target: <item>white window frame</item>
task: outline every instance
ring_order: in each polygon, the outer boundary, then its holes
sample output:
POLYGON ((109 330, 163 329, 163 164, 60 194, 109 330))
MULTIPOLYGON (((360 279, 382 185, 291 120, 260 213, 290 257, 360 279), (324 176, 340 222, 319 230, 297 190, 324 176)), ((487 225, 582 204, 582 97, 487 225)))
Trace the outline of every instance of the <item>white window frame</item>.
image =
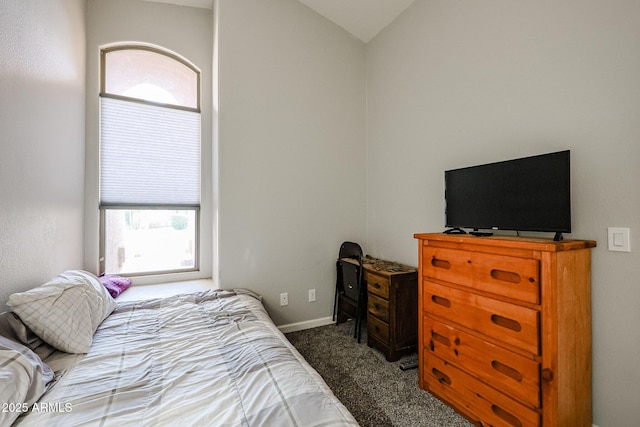
MULTIPOLYGON (((99 96, 150 105, 196 112, 201 114, 201 73, 199 69, 185 59, 163 48, 142 44, 124 44, 101 48, 100 53, 100 66, 99 75, 100 79, 99 96), (146 100, 108 93, 105 89, 106 83, 106 55, 110 52, 117 50, 126 50, 134 49, 148 51, 166 56, 181 63, 194 71, 197 77, 197 107, 193 108, 184 106, 164 104, 146 100)), ((182 275, 186 273, 199 272, 201 268, 200 264, 201 256, 201 205, 150 204, 108 204, 99 206, 99 233, 98 262, 99 274, 105 273, 106 231, 105 223, 106 219, 106 210, 151 210, 155 209, 164 210, 194 210, 196 219, 195 230, 195 251, 193 268, 189 268, 173 270, 149 271, 125 274, 129 277, 182 275)), ((99 113, 98 118, 99 127, 102 120, 99 113)), ((202 145, 202 130, 199 138, 202 145)), ((202 148, 199 156, 202 162, 202 148)), ((98 177, 98 189, 101 181, 98 177)), ((203 175, 200 171, 201 181, 203 175)))

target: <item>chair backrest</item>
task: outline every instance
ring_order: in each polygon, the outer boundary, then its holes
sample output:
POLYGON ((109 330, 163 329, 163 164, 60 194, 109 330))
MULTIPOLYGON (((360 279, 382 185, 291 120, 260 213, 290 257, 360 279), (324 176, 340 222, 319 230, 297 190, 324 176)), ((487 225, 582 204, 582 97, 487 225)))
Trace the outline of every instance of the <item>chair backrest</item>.
POLYGON ((363 253, 361 247, 357 243, 351 242, 345 242, 341 245, 337 262, 338 286, 338 291, 345 294, 349 298, 355 301, 359 299, 361 290, 362 276, 362 265, 363 253), (342 261, 345 259, 352 259, 356 261, 356 264, 346 261, 342 261))
POLYGON ((352 242, 343 242, 340 248, 338 259, 348 258, 352 258, 361 261, 363 256, 363 251, 359 244, 352 242))

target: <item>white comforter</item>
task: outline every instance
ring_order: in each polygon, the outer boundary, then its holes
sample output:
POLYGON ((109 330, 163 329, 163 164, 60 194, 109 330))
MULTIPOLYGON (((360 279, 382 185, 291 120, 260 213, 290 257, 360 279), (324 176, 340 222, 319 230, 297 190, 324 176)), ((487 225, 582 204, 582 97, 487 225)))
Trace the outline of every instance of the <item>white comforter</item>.
MULTIPOLYGON (((18 419, 16 426, 71 426, 75 425, 100 426, 149 426, 170 425, 195 426, 358 426, 352 416, 335 397, 318 374, 306 362, 273 324, 258 299, 248 293, 221 291, 209 291, 200 293, 146 301, 122 303, 102 324, 97 331, 88 355, 68 357, 75 365, 66 371, 51 390, 33 407, 29 414, 18 419)), ((52 367, 60 366, 60 359, 51 361, 52 367)))

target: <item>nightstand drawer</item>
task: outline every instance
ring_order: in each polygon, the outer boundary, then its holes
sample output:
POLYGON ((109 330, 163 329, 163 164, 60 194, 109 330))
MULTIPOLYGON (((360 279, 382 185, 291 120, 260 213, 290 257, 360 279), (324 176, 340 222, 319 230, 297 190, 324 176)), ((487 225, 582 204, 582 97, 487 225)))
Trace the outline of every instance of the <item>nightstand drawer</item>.
POLYGON ((462 285, 520 300, 537 304, 540 302, 539 276, 539 264, 537 260, 466 251, 429 247, 423 247, 423 276, 462 285))
POLYGON ((423 320, 423 327, 425 351, 436 355, 468 372, 472 372, 482 380, 508 395, 513 396, 524 403, 534 407, 540 407, 540 364, 531 358, 526 358, 503 348, 477 338, 453 327, 440 322, 426 315, 423 320))
POLYGON ((510 427, 517 426, 536 427, 540 425, 540 416, 536 411, 521 404, 491 387, 488 386, 450 364, 436 357, 426 357, 424 368, 421 373, 428 389, 445 400, 470 412, 473 420, 479 425, 485 425, 510 427))
POLYGON ((389 339, 389 325, 376 318, 370 315, 367 319, 367 333, 384 343, 388 345, 389 339))
POLYGON ((372 293, 386 299, 389 299, 389 279, 370 273, 365 271, 364 277, 367 284, 368 293, 372 293))
POLYGON ((539 354, 539 312, 529 308, 496 300, 438 284, 424 279, 423 302, 423 307, 425 314, 431 314, 451 321, 477 331, 488 337, 516 346, 533 354, 539 354))
POLYGON ((389 304, 388 300, 383 299, 371 294, 368 298, 368 313, 378 318, 387 324, 389 321, 389 304))

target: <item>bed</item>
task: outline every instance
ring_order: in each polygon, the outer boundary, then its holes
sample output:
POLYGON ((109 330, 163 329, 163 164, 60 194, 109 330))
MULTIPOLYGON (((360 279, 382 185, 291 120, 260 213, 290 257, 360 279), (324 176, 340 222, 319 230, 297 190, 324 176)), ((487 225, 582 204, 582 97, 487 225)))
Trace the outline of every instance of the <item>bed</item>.
MULTIPOLYGON (((101 295, 92 310, 100 311, 102 305, 108 313, 93 332, 87 352, 60 351, 60 342, 53 347, 47 331, 40 331, 15 298, 8 303, 13 312, 0 314, 0 332, 5 340, 25 347, 30 353, 19 348, 19 358, 25 359, 14 372, 28 371, 31 383, 22 397, 0 414, 0 425, 33 426, 53 425, 120 426, 125 425, 156 426, 160 425, 209 426, 357 426, 357 422, 337 399, 322 379, 286 339, 271 321, 258 296, 247 290, 213 290, 150 300, 115 303, 110 295, 102 293, 90 273, 77 280, 72 281, 85 282, 83 292, 72 295, 73 307, 92 304, 78 302, 94 289, 101 295)), ((72 340, 81 341, 83 331, 71 333, 72 340)), ((51 309, 44 310, 45 323, 51 323, 51 309)), ((8 366, 4 355, 3 371, 8 366)), ((55 305, 63 298, 53 298, 55 305)), ((8 399, 5 389, 3 399, 8 399)))

